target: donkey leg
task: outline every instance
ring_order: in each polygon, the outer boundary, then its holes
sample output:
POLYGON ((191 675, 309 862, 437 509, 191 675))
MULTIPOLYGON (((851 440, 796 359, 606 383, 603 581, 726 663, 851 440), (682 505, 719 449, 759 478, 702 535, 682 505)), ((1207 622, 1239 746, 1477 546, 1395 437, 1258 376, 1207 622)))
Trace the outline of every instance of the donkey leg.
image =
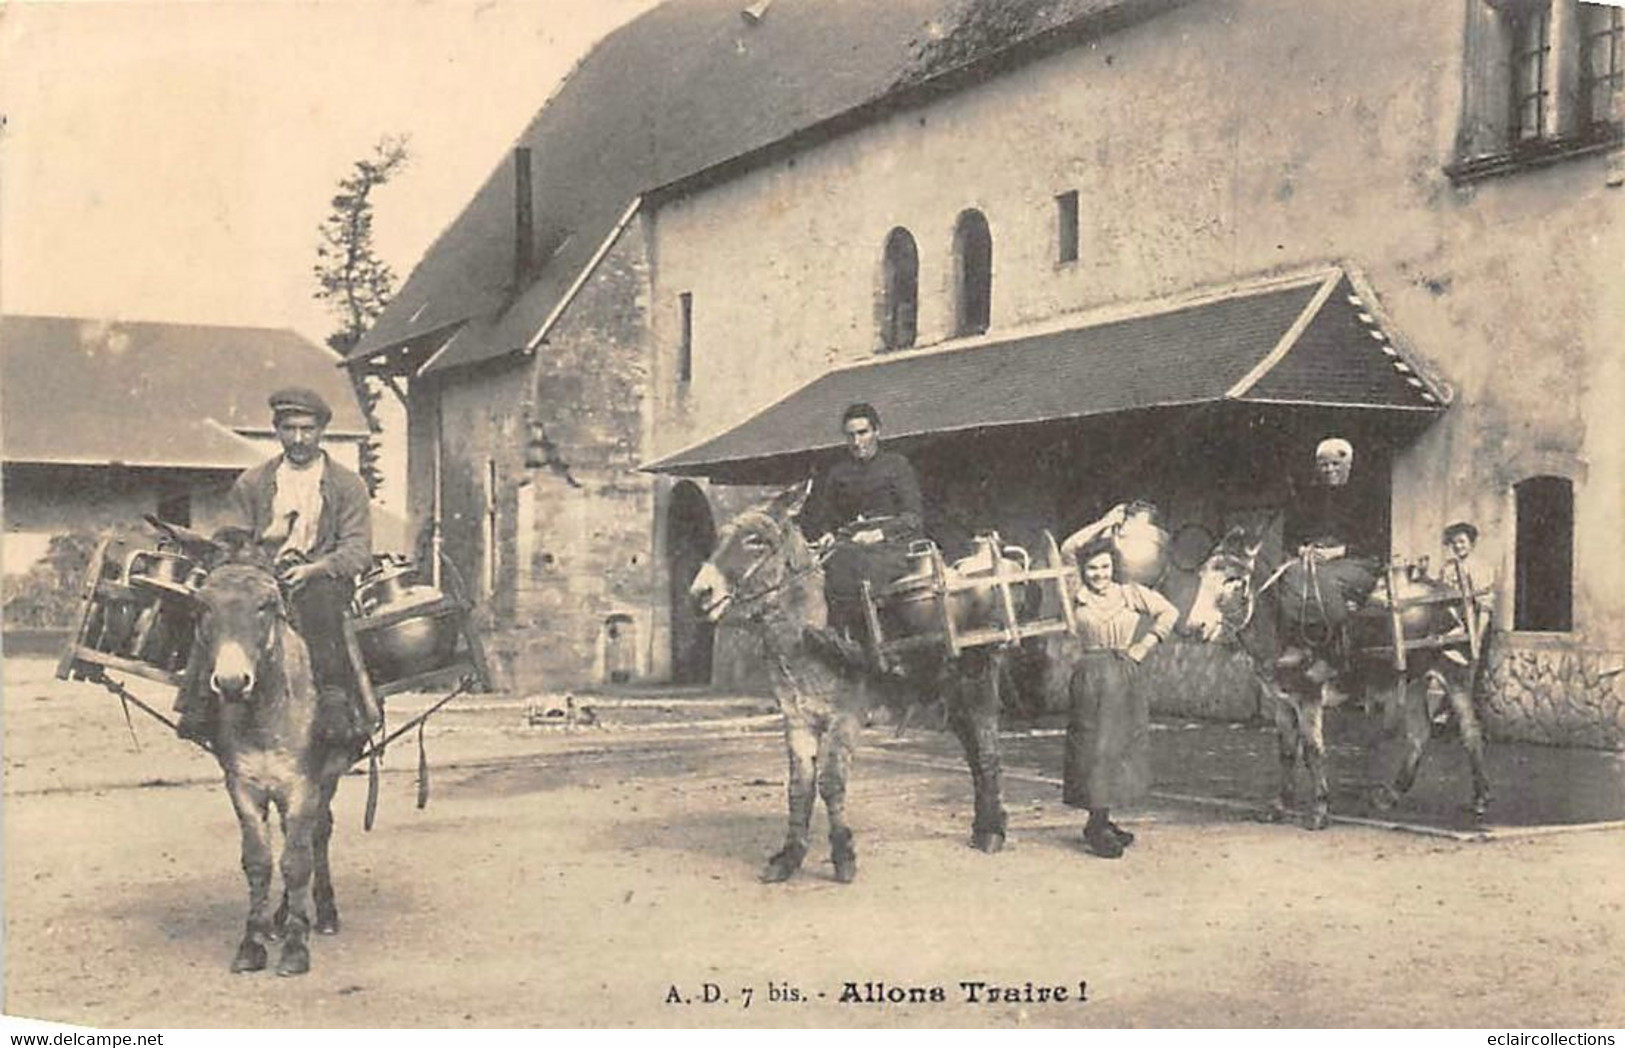
POLYGON ((228 789, 239 823, 241 834, 241 864, 248 884, 249 904, 245 933, 230 966, 231 972, 240 973, 263 970, 267 962, 266 942, 273 932, 267 915, 272 871, 272 848, 268 814, 263 797, 255 798, 247 788, 234 781, 228 781, 228 789))
POLYGON ((816 755, 818 751, 818 735, 803 717, 786 718, 786 745, 788 757, 787 797, 788 801, 788 824, 785 842, 781 850, 771 857, 761 876, 764 882, 775 883, 787 880, 802 865, 808 846, 808 834, 813 806, 816 800, 816 755))
POLYGON ((1462 743, 1468 758, 1472 780, 1472 792, 1471 810, 1475 820, 1482 820, 1486 817, 1490 794, 1490 784, 1484 768, 1485 748, 1481 724, 1471 693, 1471 678, 1466 683, 1451 680, 1447 692, 1457 718, 1462 743))
POLYGON ((312 890, 315 918, 314 931, 323 935, 337 934, 341 926, 332 884, 329 857, 329 845, 333 830, 331 804, 338 785, 338 778, 334 777, 323 786, 313 829, 313 871, 312 890))
POLYGON ((313 838, 320 796, 320 788, 301 784, 292 790, 293 795, 285 803, 285 836, 280 868, 289 904, 285 935, 277 970, 279 976, 299 975, 310 971, 308 938, 310 930, 311 878, 313 863, 313 838))
POLYGON ((944 681, 949 689, 949 721, 964 750, 973 785, 975 808, 972 831, 972 846, 991 854, 1001 851, 1006 841, 1007 815, 1002 803, 1001 760, 998 736, 998 721, 1000 708, 999 665, 995 659, 979 658, 973 666, 961 660, 962 674, 957 681, 944 681))
POLYGON ((849 884, 857 874, 857 862, 852 830, 846 820, 845 811, 846 790, 859 729, 856 715, 844 712, 837 715, 820 740, 816 765, 818 777, 818 791, 824 802, 829 823, 829 837, 836 881, 849 884))
POLYGON ((1323 728, 1324 705, 1319 695, 1301 697, 1297 712, 1304 761, 1312 783, 1313 803, 1305 824, 1308 830, 1322 830, 1329 823, 1329 796, 1323 728))
POLYGON ((1297 703, 1287 695, 1272 687, 1267 689, 1274 703, 1274 716, 1278 765, 1277 795, 1262 815, 1265 821, 1278 822, 1285 820, 1295 804, 1295 779, 1298 765, 1303 748, 1297 703))
POLYGON ((1395 699, 1401 706, 1395 712, 1401 737, 1401 761, 1390 784, 1379 786, 1374 795, 1375 806, 1384 810, 1393 808, 1414 785, 1432 729, 1426 694, 1427 683, 1425 677, 1418 675, 1414 679, 1397 681, 1394 685, 1395 699))

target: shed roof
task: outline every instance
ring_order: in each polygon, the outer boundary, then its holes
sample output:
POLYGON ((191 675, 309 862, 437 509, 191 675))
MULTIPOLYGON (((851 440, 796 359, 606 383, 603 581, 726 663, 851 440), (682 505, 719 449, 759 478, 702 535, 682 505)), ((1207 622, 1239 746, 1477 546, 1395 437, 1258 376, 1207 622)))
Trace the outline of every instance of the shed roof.
POLYGON ((266 397, 280 386, 301 385, 317 390, 334 409, 328 433, 341 436, 367 433, 367 424, 335 354, 286 329, 117 321, 70 317, 9 315, 0 318, 0 449, 6 462, 238 469, 263 461, 265 451, 237 434, 271 430, 266 397))
POLYGON ((634 199, 649 190, 679 185, 708 171, 732 170, 773 146, 813 134, 831 135, 928 91, 950 89, 982 63, 1032 51, 1058 35, 1145 16, 1182 0, 775 0, 755 23, 741 16, 744 0, 669 0, 606 37, 587 55, 514 143, 532 150, 535 275, 521 288, 515 281, 515 180, 511 157, 505 155, 460 215, 442 232, 350 359, 358 366, 436 370, 474 363, 522 349, 564 298, 634 199))
POLYGON ((1447 395, 1390 336, 1344 270, 1334 269, 1298 279, 1261 281, 1180 304, 1153 304, 1127 315, 953 348, 890 356, 830 371, 728 431, 646 466, 650 471, 728 479, 761 475, 839 443, 834 421, 851 402, 871 402, 882 414, 888 439, 973 431, 1225 401, 1432 414, 1443 409, 1447 395))

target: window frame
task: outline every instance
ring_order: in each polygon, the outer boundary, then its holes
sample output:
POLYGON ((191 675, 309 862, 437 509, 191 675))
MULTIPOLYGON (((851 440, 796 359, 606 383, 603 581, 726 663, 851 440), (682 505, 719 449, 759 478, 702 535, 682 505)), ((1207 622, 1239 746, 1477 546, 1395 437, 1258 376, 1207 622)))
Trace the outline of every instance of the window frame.
POLYGON ((693 294, 689 290, 678 293, 679 328, 676 361, 676 382, 681 387, 691 386, 693 378, 693 294))
POLYGON ((1598 88, 1604 84, 1612 84, 1602 93, 1605 98, 1625 92, 1625 8, 1583 3, 1579 9, 1579 39, 1580 53, 1578 91, 1578 128, 1581 135, 1590 137, 1605 136, 1612 131, 1617 131, 1616 102, 1610 98, 1599 115, 1597 103, 1598 88), (1594 63, 1598 42, 1607 40, 1607 71, 1600 73, 1594 63), (1602 21, 1603 29, 1596 29, 1593 20, 1602 21))
POLYGON ((975 208, 966 208, 956 219, 953 238, 954 274, 954 337, 973 337, 985 334, 991 329, 992 307, 993 243, 990 224, 983 212, 975 208), (978 258, 969 258, 972 248, 978 249, 978 258), (981 286, 972 288, 974 281, 981 286))
POLYGON ((880 352, 894 352, 914 348, 918 343, 920 298, 919 289, 920 260, 917 241, 907 227, 897 226, 888 233, 883 245, 880 314, 880 352), (894 253, 894 247, 906 248, 906 259, 899 259, 894 253), (900 294, 906 279, 908 295, 900 294), (905 316, 905 303, 907 324, 902 323, 905 316))
POLYGON ((1056 194, 1057 265, 1066 265, 1079 261, 1081 253, 1081 215, 1079 190, 1073 189, 1056 194))
POLYGON ((1508 629, 1520 634, 1568 636, 1576 633, 1577 485, 1572 477, 1556 473, 1540 473, 1526 476, 1511 485, 1514 526, 1510 554, 1512 573, 1512 606, 1508 629), (1543 602, 1550 599, 1550 588, 1548 575, 1554 565, 1541 560, 1563 560, 1566 576, 1558 586, 1563 606, 1555 618, 1547 618, 1543 602), (1537 521, 1531 510, 1556 506, 1566 513, 1566 521, 1550 519, 1549 513, 1537 521), (1535 544, 1557 538, 1563 555, 1555 558, 1535 544), (1552 493, 1561 493, 1561 501, 1552 497, 1552 493), (1559 530, 1564 522, 1567 532, 1559 530))

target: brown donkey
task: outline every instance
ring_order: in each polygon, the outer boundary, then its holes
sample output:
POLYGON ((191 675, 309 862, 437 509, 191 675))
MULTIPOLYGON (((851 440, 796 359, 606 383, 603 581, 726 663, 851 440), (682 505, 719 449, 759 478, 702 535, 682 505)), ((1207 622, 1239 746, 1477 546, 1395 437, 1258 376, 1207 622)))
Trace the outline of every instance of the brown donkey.
POLYGON ((185 686, 196 690, 197 699, 218 702, 217 726, 211 742, 241 829, 243 869, 249 885, 247 929, 230 967, 233 972, 257 971, 267 966, 267 942, 283 939, 277 974, 294 975, 308 972, 312 901, 315 931, 331 935, 339 928, 327 854, 333 823, 330 806, 339 779, 354 758, 352 748, 325 742, 319 721, 317 697, 306 644, 291 625, 281 588, 267 563, 236 533, 221 533, 205 559, 224 563, 212 569, 198 592, 198 623, 185 686), (280 817, 283 839, 280 869, 284 889, 281 906, 272 914, 269 899, 274 852, 269 815, 273 805, 280 817))
MULTIPOLYGON (((881 686, 851 676, 806 642, 806 628, 825 625, 822 567, 793 519, 807 492, 798 486, 739 514, 721 528, 714 553, 697 574, 689 592, 712 621, 728 621, 751 632, 761 643, 784 724, 788 761, 788 826, 785 844, 768 862, 761 879, 770 883, 789 879, 801 865, 807 852, 809 828, 816 800, 822 796, 829 820, 831 853, 837 881, 850 883, 858 871, 852 830, 846 819, 846 786, 864 714, 881 686)), ((954 659, 934 655, 920 661, 907 685, 927 697, 946 696, 949 720, 965 750, 976 795, 972 845, 987 852, 998 852, 1005 842, 1006 816, 1001 797, 998 726, 1003 655, 973 651, 954 659)))

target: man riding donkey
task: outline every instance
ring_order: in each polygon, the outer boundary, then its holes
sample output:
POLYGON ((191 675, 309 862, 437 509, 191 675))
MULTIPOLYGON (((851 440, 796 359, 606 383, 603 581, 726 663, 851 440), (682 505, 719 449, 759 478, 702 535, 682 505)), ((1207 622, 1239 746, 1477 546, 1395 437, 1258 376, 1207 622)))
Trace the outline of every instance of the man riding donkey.
POLYGON ((827 629, 808 629, 809 640, 855 668, 869 669, 870 660, 865 647, 869 635, 861 593, 865 580, 878 587, 902 577, 910 568, 909 545, 924 537, 922 497, 916 473, 904 455, 881 448, 879 411, 867 403, 853 403, 844 410, 840 420, 848 454, 819 473, 799 517, 800 530, 824 558, 825 598, 828 610, 827 629))
MULTIPOLYGON (((353 597, 354 577, 372 567, 371 520, 367 489, 360 476, 336 462, 320 447, 333 412, 323 398, 312 390, 296 387, 279 390, 268 399, 275 431, 283 452, 242 474, 229 493, 230 523, 248 530, 275 565, 294 625, 308 646, 319 697, 318 728, 331 742, 359 746, 380 723, 379 711, 363 698, 346 646, 342 622, 353 597)), ((218 697, 190 666, 175 705, 180 737, 210 742, 218 725, 218 697)))
POLYGON ((1379 551, 1374 549, 1369 512, 1358 489, 1350 484, 1355 456, 1353 445, 1342 437, 1329 437, 1318 444, 1315 453, 1315 480, 1308 490, 1297 495, 1288 509, 1283 525, 1283 547, 1298 556, 1282 573, 1280 598, 1287 618, 1299 625, 1295 635, 1283 636, 1283 646, 1276 664, 1278 670, 1298 673, 1340 702, 1354 685, 1350 652, 1350 617, 1367 602, 1380 576, 1379 551))

